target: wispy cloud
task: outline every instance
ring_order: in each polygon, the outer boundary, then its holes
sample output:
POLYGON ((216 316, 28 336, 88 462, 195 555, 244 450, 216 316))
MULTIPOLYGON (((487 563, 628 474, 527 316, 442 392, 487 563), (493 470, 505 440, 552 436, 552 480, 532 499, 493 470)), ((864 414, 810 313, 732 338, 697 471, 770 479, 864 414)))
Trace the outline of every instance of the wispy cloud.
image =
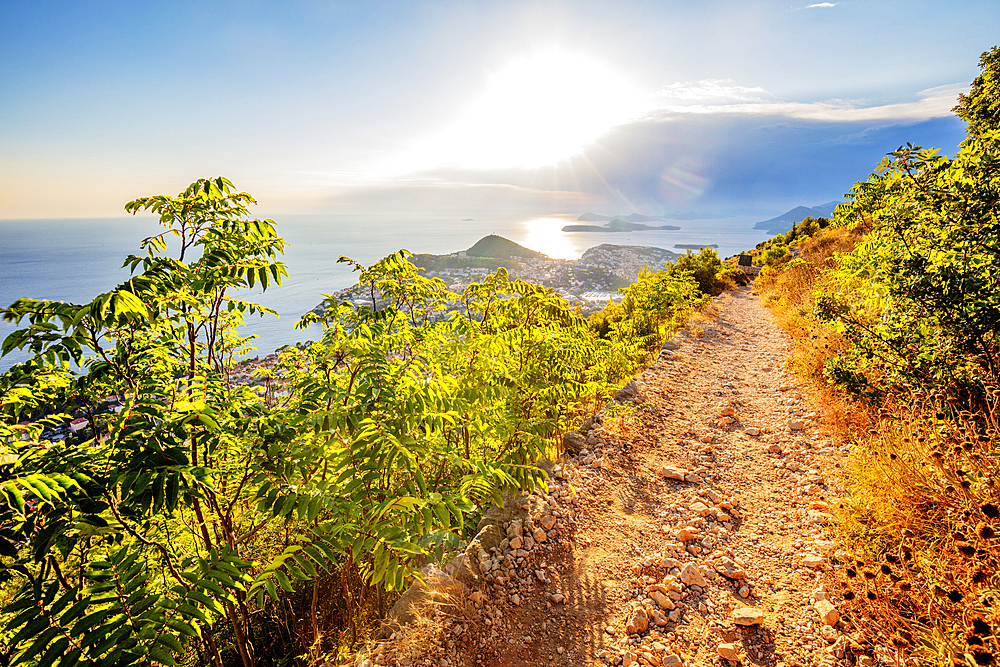
POLYGON ((836 6, 840 3, 823 2, 809 5, 805 7, 805 9, 814 8, 831 8, 836 6))
MULTIPOLYGON (((956 103, 958 94, 968 89, 968 84, 950 84, 920 91, 916 101, 884 105, 867 105, 860 101, 840 100, 807 103, 772 101, 761 99, 742 99, 731 97, 732 102, 703 102, 691 104, 667 104, 653 111, 649 116, 663 118, 683 114, 731 114, 776 115, 805 119, 849 122, 854 121, 923 120, 951 115, 951 110, 956 103)), ((749 89, 745 90, 758 90, 766 94, 762 89, 749 89)))
POLYGON ((705 102, 714 101, 720 103, 731 101, 760 101, 769 96, 766 90, 760 87, 752 87, 739 85, 731 79, 705 79, 691 82, 676 82, 667 86, 654 94, 655 98, 686 102, 705 102))

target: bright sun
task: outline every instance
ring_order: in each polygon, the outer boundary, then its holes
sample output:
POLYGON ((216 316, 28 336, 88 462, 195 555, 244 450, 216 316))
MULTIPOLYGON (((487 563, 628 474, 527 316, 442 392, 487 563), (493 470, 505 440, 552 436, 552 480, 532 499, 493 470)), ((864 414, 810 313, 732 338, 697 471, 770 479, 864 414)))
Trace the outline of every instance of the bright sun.
POLYGON ((642 113, 644 98, 626 79, 600 63, 583 56, 552 51, 511 61, 506 68, 489 76, 486 90, 455 123, 423 141, 414 150, 411 157, 425 165, 483 168, 500 167, 535 167, 552 164, 575 153, 609 129, 642 113))

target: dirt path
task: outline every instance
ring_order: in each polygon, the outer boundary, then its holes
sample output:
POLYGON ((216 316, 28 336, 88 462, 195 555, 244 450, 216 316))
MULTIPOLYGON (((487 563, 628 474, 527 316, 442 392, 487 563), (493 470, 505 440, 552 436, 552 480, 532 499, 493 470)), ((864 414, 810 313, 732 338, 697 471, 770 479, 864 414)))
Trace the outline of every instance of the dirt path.
POLYGON ((472 560, 482 578, 464 621, 442 613, 445 630, 434 649, 417 658, 386 643, 357 661, 388 665, 637 665, 753 664, 783 667, 832 664, 848 645, 849 625, 829 625, 835 614, 822 602, 833 544, 824 539, 825 510, 835 493, 838 452, 823 434, 820 416, 812 412, 785 365, 792 344, 755 297, 746 288, 725 295, 665 346, 657 362, 635 380, 633 401, 646 405, 631 418, 606 418, 580 432, 588 444, 556 470, 550 492, 526 498, 527 518, 499 526, 505 540, 472 560))

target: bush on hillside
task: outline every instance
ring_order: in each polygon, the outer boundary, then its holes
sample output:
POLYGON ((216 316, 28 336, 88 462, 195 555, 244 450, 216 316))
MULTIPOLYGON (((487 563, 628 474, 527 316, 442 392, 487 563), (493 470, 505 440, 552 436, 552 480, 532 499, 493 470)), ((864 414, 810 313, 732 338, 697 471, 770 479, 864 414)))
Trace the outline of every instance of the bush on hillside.
POLYGON ((667 275, 674 276, 688 274, 693 277, 702 293, 714 296, 720 294, 725 290, 748 284, 749 279, 743 271, 735 265, 724 262, 720 259, 715 249, 705 247, 697 255, 689 250, 672 263, 668 263, 665 270, 667 275))
MULTIPOLYGON (((814 352, 827 331, 828 355, 824 375, 839 388, 858 398, 853 411, 871 418, 870 428, 854 430, 853 465, 840 517, 843 544, 852 556, 837 569, 844 617, 864 632, 864 643, 915 657, 918 663, 944 666, 996 664, 1000 657, 1000 490, 996 477, 1000 443, 1000 131, 996 112, 1000 91, 1000 52, 995 48, 982 58, 983 73, 956 109, 969 124, 969 136, 954 159, 909 144, 888 156, 866 182, 855 184, 848 203, 836 209, 836 229, 801 244, 802 259, 780 264, 758 281, 757 288, 774 295, 772 301, 797 330, 802 350, 814 352), (836 234, 862 238, 851 252, 833 253, 817 264, 812 251, 837 246, 836 234), (803 284, 809 284, 810 298, 801 298, 803 284)), ((774 245, 789 243, 779 236, 774 245)))

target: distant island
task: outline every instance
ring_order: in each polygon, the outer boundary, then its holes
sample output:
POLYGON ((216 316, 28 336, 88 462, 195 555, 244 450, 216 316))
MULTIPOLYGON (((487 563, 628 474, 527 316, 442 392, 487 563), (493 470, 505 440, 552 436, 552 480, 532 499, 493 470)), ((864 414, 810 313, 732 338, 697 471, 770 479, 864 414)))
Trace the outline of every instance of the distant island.
MULTIPOLYGON (((569 302, 578 305, 585 314, 602 309, 619 289, 632 283, 644 267, 658 269, 679 257, 678 253, 657 247, 602 244, 589 249, 577 260, 554 259, 497 235, 489 235, 479 240, 467 250, 444 255, 418 254, 410 258, 424 276, 441 279, 453 291, 461 291, 470 284, 480 280, 504 266, 511 277, 553 288, 569 302)), ((351 301, 358 304, 370 303, 370 296, 356 285, 332 294, 336 302, 351 301)), ((314 312, 322 312, 326 303, 318 305, 314 312)))
POLYGON ((793 225, 808 217, 831 217, 835 208, 842 202, 838 201, 832 201, 812 207, 799 206, 779 216, 755 224, 752 229, 765 230, 772 235, 782 234, 792 229, 793 225))
POLYGON ((475 220, 472 218, 467 218, 460 220, 463 222, 470 222, 475 220))
POLYGON ((614 218, 604 226, 590 225, 567 225, 562 228, 562 232, 592 232, 613 233, 637 231, 658 230, 677 230, 681 228, 673 225, 651 226, 635 222, 630 222, 623 218, 614 218))
POLYGON ((605 222, 620 219, 625 221, 634 223, 667 220, 686 220, 719 219, 728 218, 733 216, 710 213, 702 213, 694 212, 676 213, 655 217, 638 214, 606 216, 589 212, 579 216, 578 221, 585 222, 605 222))

